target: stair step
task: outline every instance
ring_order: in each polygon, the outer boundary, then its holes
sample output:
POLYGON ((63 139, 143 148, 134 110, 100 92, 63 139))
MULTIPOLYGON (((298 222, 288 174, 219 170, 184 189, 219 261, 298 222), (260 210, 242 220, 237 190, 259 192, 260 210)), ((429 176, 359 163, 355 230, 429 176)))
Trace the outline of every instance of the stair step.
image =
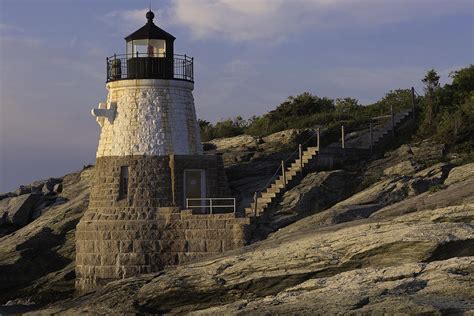
POLYGON ((293 170, 289 170, 285 171, 285 175, 287 176, 288 179, 289 176, 293 176, 297 174, 297 172, 293 170))
MULTIPOLYGON (((273 183, 260 194, 257 201, 257 216, 263 214, 270 204, 279 196, 287 190, 287 185, 299 175, 301 174, 306 166, 319 152, 319 147, 307 147, 302 156, 297 158, 287 166, 284 171, 284 176, 280 173, 273 183), (283 180, 285 177, 286 183, 283 180)), ((413 112, 411 108, 403 112, 396 113, 392 121, 390 118, 384 125, 378 125, 376 129, 373 130, 372 139, 372 147, 376 146, 394 132, 393 129, 398 127, 405 122, 405 120, 411 116, 413 112)), ((351 145, 347 148, 360 149, 362 154, 363 149, 369 150, 371 146, 371 139, 368 131, 364 131, 361 136, 348 140, 346 144, 351 145)), ((250 207, 244 209, 246 214, 254 214, 254 209, 255 203, 251 202, 250 207)), ((358 153, 358 151, 354 151, 354 153, 358 153)))
POLYGON ((270 189, 275 190, 275 193, 279 193, 285 186, 284 184, 280 183, 273 183, 270 187, 270 189))
POLYGON ((278 188, 273 186, 270 186, 270 187, 266 189, 265 193, 271 194, 275 194, 276 195, 280 193, 282 188, 278 188))
POLYGON ((267 203, 268 204, 272 202, 273 198, 269 197, 259 197, 257 201, 258 204, 262 204, 263 202, 263 204, 267 203))
MULTIPOLYGON (((262 210, 266 208, 269 204, 268 202, 268 204, 262 203, 264 204, 260 203, 257 203, 257 210, 262 210)), ((250 208, 253 209, 254 209, 255 205, 255 204, 253 201, 250 205, 250 208)))
POLYGON ((274 198, 278 195, 277 194, 276 192, 271 192, 265 191, 267 192, 263 192, 261 195, 261 198, 274 198))
MULTIPOLYGON (((300 162, 298 161, 296 162, 295 162, 290 165, 290 169, 294 170, 298 170, 298 171, 302 169, 301 166, 300 162)), ((305 163, 304 165, 303 163, 303 169, 304 167, 305 163)))

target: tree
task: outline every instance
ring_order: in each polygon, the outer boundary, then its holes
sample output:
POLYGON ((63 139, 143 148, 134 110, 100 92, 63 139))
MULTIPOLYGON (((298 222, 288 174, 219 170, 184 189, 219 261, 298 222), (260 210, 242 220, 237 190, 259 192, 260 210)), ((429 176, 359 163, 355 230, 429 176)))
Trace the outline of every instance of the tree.
POLYGON ((390 113, 391 106, 395 111, 399 111, 400 109, 407 108, 411 103, 411 89, 398 89, 394 90, 391 90, 383 96, 384 97, 375 103, 364 108, 365 113, 371 113, 371 115, 386 115, 390 113))
POLYGON ((427 109, 425 119, 426 124, 432 124, 435 113, 435 93, 440 87, 439 81, 440 77, 434 69, 432 69, 427 72, 425 76, 422 80, 425 86, 424 91, 425 89, 425 94, 427 105, 427 109))
POLYGON ((272 121, 278 121, 282 119, 287 119, 293 117, 301 117, 317 113, 326 112, 334 110, 334 101, 331 99, 325 97, 321 98, 308 92, 304 92, 295 97, 293 96, 289 96, 286 101, 282 103, 274 110, 269 113, 272 121))
POLYGON ((345 97, 347 98, 337 98, 335 101, 335 108, 337 112, 342 113, 349 113, 355 111, 357 111, 361 105, 359 103, 357 99, 351 98, 345 97))

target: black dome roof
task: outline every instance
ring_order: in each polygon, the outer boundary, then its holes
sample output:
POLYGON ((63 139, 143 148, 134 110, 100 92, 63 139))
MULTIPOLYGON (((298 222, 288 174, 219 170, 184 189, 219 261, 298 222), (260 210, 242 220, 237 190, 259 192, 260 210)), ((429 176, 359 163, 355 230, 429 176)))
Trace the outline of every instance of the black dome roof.
POLYGON ((174 41, 176 38, 172 35, 160 28, 156 26, 153 22, 154 14, 152 11, 148 11, 146 15, 148 22, 142 27, 136 31, 125 38, 127 42, 132 40, 143 39, 155 39, 170 40, 174 41))

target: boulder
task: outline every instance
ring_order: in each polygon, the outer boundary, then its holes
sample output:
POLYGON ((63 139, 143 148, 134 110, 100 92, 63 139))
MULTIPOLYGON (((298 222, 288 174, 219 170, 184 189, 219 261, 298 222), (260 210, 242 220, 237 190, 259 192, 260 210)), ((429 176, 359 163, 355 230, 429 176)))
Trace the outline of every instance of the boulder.
POLYGON ((94 168, 87 168, 81 172, 69 174, 64 177, 64 189, 59 198, 52 196, 43 196, 34 211, 41 209, 39 218, 18 230, 0 238, 0 305, 10 300, 28 299, 36 303, 49 302, 64 298, 71 297, 74 292, 75 269, 75 227, 88 206, 90 177, 93 172, 94 168))
POLYGON ((225 138, 221 138, 212 140, 208 143, 213 145, 217 151, 226 151, 245 148, 255 148, 257 143, 255 137, 248 135, 240 135, 235 137, 225 138))
POLYGON ((41 194, 33 194, 24 194, 20 196, 4 199, 0 203, 0 212, 2 220, 2 224, 10 224, 20 226, 24 226, 30 221, 32 212, 33 212, 35 205, 39 202, 41 198, 41 194))
POLYGON ((262 138, 262 143, 259 147, 267 152, 273 152, 291 149, 297 148, 299 143, 302 143, 306 141, 312 136, 314 142, 316 138, 315 135, 315 130, 311 129, 291 129, 275 133, 262 138))
POLYGON ((452 169, 443 184, 450 185, 454 183, 460 182, 469 178, 474 178, 474 163, 469 163, 452 169))
POLYGON ((416 173, 413 177, 409 184, 411 190, 410 195, 417 195, 427 191, 433 188, 441 186, 448 175, 453 166, 448 163, 438 163, 430 167, 424 169, 416 173))
POLYGON ((355 175, 343 170, 336 170, 332 171, 324 171, 311 173, 305 176, 299 184, 285 193, 273 212, 271 221, 274 228, 279 228, 290 223, 303 216, 308 215, 308 212, 317 212, 325 209, 333 204, 346 198, 353 193, 359 181, 355 175))
POLYGON ((22 194, 27 194, 31 193, 31 187, 21 185, 18 189, 14 191, 14 194, 17 196, 24 195, 22 194))
POLYGON ((45 182, 44 186, 42 188, 42 193, 46 195, 49 194, 54 193, 53 190, 54 186, 49 182, 45 182))
POLYGON ((17 196, 15 193, 11 192, 6 192, 8 193, 1 193, 0 196, 0 201, 4 199, 17 196))
POLYGON ((56 193, 61 193, 63 189, 63 187, 62 183, 57 183, 59 184, 55 184, 53 188, 53 191, 56 193))
POLYGON ((418 164, 414 161, 414 160, 410 159, 399 163, 394 166, 386 168, 383 172, 386 176, 408 175, 413 174, 422 168, 422 166, 418 164))

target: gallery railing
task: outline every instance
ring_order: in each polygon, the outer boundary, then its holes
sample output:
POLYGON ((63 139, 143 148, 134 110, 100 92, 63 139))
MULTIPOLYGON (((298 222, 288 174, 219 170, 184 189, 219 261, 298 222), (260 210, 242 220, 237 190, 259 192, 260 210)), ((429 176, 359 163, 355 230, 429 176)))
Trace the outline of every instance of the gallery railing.
POLYGON ((186 198, 186 208, 195 210, 199 213, 207 214, 226 213, 236 213, 236 198, 186 198))
POLYGON ((193 57, 185 55, 175 54, 171 56, 166 56, 165 54, 155 55, 151 55, 147 53, 130 54, 114 55, 106 58, 107 70, 107 82, 128 79, 173 79, 194 82, 193 61, 193 57))

